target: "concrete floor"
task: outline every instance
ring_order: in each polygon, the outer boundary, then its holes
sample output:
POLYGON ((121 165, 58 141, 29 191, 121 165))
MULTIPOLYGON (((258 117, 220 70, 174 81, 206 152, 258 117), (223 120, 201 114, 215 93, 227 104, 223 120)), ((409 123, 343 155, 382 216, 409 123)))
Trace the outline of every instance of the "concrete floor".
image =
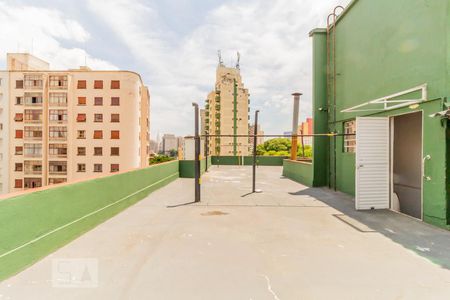
POLYGON ((18 275, 0 284, 0 299, 275 299, 450 299, 450 233, 388 211, 354 212, 352 200, 347 196, 324 189, 310 189, 280 176, 281 167, 258 167, 258 186, 264 193, 249 195, 251 167, 214 167, 203 179, 201 204, 181 205, 193 201, 193 179, 180 179, 154 193, 139 203, 94 229, 18 275))

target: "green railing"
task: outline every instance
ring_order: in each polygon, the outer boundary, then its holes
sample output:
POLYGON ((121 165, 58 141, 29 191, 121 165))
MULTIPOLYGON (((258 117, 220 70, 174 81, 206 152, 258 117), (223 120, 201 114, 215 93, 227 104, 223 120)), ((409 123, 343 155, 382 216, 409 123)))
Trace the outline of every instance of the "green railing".
POLYGON ((179 161, 173 161, 142 169, 85 181, 53 187, 39 191, 29 192, 0 201, 0 281, 24 269, 93 228, 147 196, 151 192, 171 182, 179 177, 179 161))
MULTIPOLYGON (((212 156, 212 165, 242 165, 249 166, 253 164, 253 156, 212 156)), ((275 156, 256 156, 256 164, 259 166, 283 166, 283 161, 287 157, 275 156)))

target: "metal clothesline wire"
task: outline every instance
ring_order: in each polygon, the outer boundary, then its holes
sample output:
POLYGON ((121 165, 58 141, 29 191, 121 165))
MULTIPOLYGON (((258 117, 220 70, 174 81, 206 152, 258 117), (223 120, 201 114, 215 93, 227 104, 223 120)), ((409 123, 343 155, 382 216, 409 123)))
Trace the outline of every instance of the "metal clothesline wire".
MULTIPOLYGON (((215 134, 207 135, 201 134, 203 135, 199 135, 199 137, 243 137, 241 138, 250 137, 283 137, 287 138, 298 137, 337 137, 352 136, 356 136, 356 134, 352 134, 348 133, 344 134, 334 133, 329 133, 327 134, 315 134, 301 135, 303 134, 295 135, 251 135, 253 134, 245 135, 220 135, 215 134)), ((197 136, 185 136, 185 138, 189 139, 193 139, 197 136)))

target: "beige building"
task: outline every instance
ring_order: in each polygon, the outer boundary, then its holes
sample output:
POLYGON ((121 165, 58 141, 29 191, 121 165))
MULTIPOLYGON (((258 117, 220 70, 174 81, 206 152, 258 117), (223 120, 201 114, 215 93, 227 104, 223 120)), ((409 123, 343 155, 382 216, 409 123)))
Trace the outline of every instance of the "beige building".
POLYGON ((0 71, 0 194, 3 194, 7 192, 9 188, 9 132, 8 128, 9 120, 9 73, 6 71, 0 71))
POLYGON ((161 149, 162 152, 167 155, 171 153, 169 152, 174 150, 177 151, 179 146, 179 139, 173 134, 164 134, 162 138, 161 149))
POLYGON ((9 192, 92 177, 105 174, 147 166, 149 141, 149 92, 138 73, 126 71, 93 71, 86 67, 74 70, 54 71, 49 69, 49 64, 29 54, 7 54, 9 89, 8 101, 9 107, 9 171, 9 192))
MULTIPOLYGON (((264 131, 262 131, 260 125, 258 125, 257 132, 258 137, 257 138, 257 145, 263 144, 264 143, 264 139, 263 134, 264 136, 264 131)), ((253 150, 253 144, 254 138, 250 136, 248 140, 250 148, 250 153, 253 154, 252 152, 253 150)), ((255 131, 255 125, 250 125, 248 134, 250 135, 254 135, 255 131)))
MULTIPOLYGON (((212 135, 248 135, 249 108, 249 95, 248 91, 243 84, 239 68, 227 68, 223 64, 219 64, 216 73, 216 80, 215 89, 207 97, 205 108, 205 130, 212 135)), ((248 137, 211 137, 209 143, 209 151, 211 155, 230 156, 244 156, 249 155, 249 150, 248 137)))

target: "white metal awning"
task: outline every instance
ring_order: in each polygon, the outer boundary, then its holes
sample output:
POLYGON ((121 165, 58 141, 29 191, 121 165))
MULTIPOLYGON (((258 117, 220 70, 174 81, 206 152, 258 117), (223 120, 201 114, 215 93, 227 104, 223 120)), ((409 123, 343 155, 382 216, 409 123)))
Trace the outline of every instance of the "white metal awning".
POLYGON ((423 102, 427 100, 427 83, 419 86, 374 100, 342 110, 341 113, 359 112, 376 111, 386 111, 419 103, 423 102), (416 98, 406 99, 401 99, 403 97, 416 92, 420 92, 421 93, 420 97, 416 98))

